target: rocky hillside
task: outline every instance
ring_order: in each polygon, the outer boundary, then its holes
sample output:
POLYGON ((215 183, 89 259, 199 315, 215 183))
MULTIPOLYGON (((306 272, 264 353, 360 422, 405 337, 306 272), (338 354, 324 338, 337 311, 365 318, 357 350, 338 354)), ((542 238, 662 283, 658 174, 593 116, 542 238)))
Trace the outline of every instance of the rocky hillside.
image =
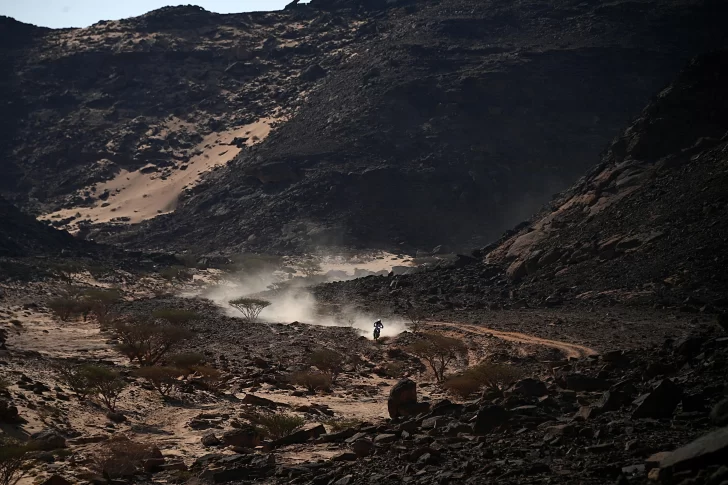
POLYGON ((78 242, 66 232, 52 229, 24 214, 7 202, 4 198, 0 197, 0 257, 12 257, 33 255, 43 253, 56 253, 68 248, 78 246, 78 242))
POLYGON ((89 28, 51 31, 5 21, 17 42, 2 42, 1 59, 13 67, 0 76, 0 103, 7 113, 0 151, 7 174, 1 191, 26 208, 47 215, 59 227, 90 230, 91 237, 144 248, 195 248, 201 252, 261 249, 304 249, 316 244, 414 248, 444 243, 471 245, 491 239, 538 208, 553 192, 563 189, 587 168, 620 127, 694 55, 724 43, 725 4, 700 0, 585 2, 561 0, 511 2, 459 0, 452 2, 368 2, 315 0, 277 13, 218 15, 190 7, 163 9, 135 19, 99 23, 89 28), (166 196, 152 203, 150 194, 166 190, 166 196))
POLYGON ((375 278, 321 289, 323 295, 361 294, 363 285, 385 299, 397 296, 427 302, 443 309, 532 304, 554 306, 564 302, 611 303, 618 301, 646 302, 680 307, 687 311, 712 311, 728 309, 725 292, 728 282, 724 269, 728 263, 728 100, 728 52, 721 51, 695 59, 610 146, 599 165, 567 191, 555 196, 549 207, 474 256, 484 256, 484 262, 473 258, 460 258, 461 269, 436 269, 393 282, 375 278))

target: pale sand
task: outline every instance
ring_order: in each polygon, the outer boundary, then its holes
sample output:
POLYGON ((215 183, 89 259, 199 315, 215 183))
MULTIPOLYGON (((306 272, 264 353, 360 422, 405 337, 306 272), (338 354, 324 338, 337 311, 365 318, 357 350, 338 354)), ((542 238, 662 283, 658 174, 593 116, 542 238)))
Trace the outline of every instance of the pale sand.
MULTIPOLYGON (((263 118, 254 123, 233 130, 207 135, 197 147, 201 153, 193 157, 186 163, 182 164, 186 169, 172 169, 171 173, 163 179, 160 172, 142 173, 143 169, 132 173, 124 169, 114 178, 106 182, 95 185, 96 197, 108 190, 110 195, 107 201, 98 200, 94 206, 65 209, 40 216, 40 220, 63 219, 76 216, 76 218, 67 228, 70 232, 78 231, 77 222, 89 220, 93 223, 122 222, 134 224, 175 210, 178 200, 183 191, 196 185, 203 174, 228 163, 241 152, 241 148, 229 144, 237 137, 247 137, 247 146, 251 146, 264 140, 271 131, 271 124, 278 120, 271 118, 263 118)), ((191 127, 188 123, 173 120, 162 128, 161 134, 191 127)), ((90 187, 81 191, 90 190, 90 187)))

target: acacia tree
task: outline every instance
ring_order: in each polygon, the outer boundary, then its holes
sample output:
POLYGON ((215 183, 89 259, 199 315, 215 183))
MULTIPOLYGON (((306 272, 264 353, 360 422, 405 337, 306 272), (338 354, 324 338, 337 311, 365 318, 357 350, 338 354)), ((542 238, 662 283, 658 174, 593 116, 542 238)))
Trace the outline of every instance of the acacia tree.
POLYGON ((413 343, 409 348, 409 352, 424 360, 434 372, 437 381, 440 382, 444 379, 445 372, 449 364, 467 354, 467 348, 461 340, 436 333, 427 333, 419 340, 413 343))
POLYGON ((261 299, 242 297, 244 298, 239 298, 229 301, 230 305, 235 308, 243 314, 243 320, 250 323, 257 321, 260 314, 265 308, 271 305, 271 302, 261 299))

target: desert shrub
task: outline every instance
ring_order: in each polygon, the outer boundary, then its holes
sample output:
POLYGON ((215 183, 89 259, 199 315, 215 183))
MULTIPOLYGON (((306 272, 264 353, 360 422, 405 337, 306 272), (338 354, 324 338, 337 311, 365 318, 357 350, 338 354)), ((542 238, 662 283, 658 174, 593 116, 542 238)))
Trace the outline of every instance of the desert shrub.
POLYGON ((407 321, 407 327, 411 332, 415 334, 419 334, 422 328, 424 320, 424 312, 418 309, 414 308, 409 308, 406 313, 407 321))
POLYGON ((23 464, 29 451, 27 447, 8 437, 0 436, 0 485, 14 485, 18 483, 23 475, 23 464))
POLYGON ((84 371, 87 375, 93 391, 110 411, 114 412, 116 408, 116 403, 122 391, 126 385, 126 383, 117 372, 104 366, 86 366, 84 371))
POLYGON ((162 269, 159 273, 161 277, 170 282, 175 281, 180 281, 184 282, 193 280, 193 273, 183 266, 176 265, 162 269))
POLYGON ((329 391, 332 384, 330 376, 320 372, 300 371, 292 374, 289 379, 291 383, 302 386, 311 392, 322 391, 329 391))
POLYGON ((205 358, 201 353, 179 353, 168 356, 166 360, 170 365, 184 373, 192 373, 194 368, 204 362, 205 358))
POLYGON ((48 307, 55 316, 62 321, 67 321, 75 314, 76 314, 79 307, 78 302, 75 298, 67 297, 64 296, 52 299, 47 304, 48 307))
POLYGON ((520 379, 523 373, 516 367, 485 362, 481 363, 462 372, 447 378, 442 386, 453 394, 462 398, 466 398, 484 388, 500 389, 508 386, 520 379))
POLYGON ((75 275, 84 271, 84 268, 80 264, 68 263, 59 263, 57 264, 53 264, 50 268, 51 272, 57 277, 63 281, 69 284, 73 282, 75 275))
POLYGON ((141 366, 155 365, 164 355, 181 342, 193 336, 190 331, 182 328, 166 324, 160 324, 147 319, 131 320, 115 322, 113 328, 120 343, 117 348, 132 361, 137 360, 141 366))
POLYGON ((279 439, 291 434, 302 427, 305 423, 305 419, 296 415, 280 413, 267 414, 255 413, 246 416, 252 423, 262 428, 266 436, 272 439, 279 439))
POLYGON ((82 397, 95 396, 111 411, 115 411, 117 399, 126 385, 126 383, 116 371, 100 365, 82 365, 73 367, 72 366, 64 367, 59 366, 57 369, 60 375, 60 380, 65 384, 74 392, 82 397))
POLYGON ((352 428, 358 427, 362 424, 361 420, 349 418, 332 418, 321 421, 328 429, 329 427, 329 432, 337 432, 352 428))
POLYGON ((227 382, 221 371, 209 366, 199 365, 201 366, 195 366, 193 369, 198 381, 209 391, 215 393, 221 392, 224 388, 227 382))
POLYGON ((477 365, 464 371, 466 374, 473 377, 481 383, 482 387, 489 388, 504 388, 514 383, 523 377, 523 371, 517 367, 486 362, 482 362, 477 365))
POLYGON ((87 374, 84 370, 84 366, 72 366, 61 364, 56 366, 56 370, 59 375, 59 380, 75 394, 84 399, 93 392, 93 390, 87 374))
POLYGON ((196 312, 180 309, 157 309, 152 314, 152 318, 164 320, 174 325, 179 325, 184 324, 199 318, 199 316, 196 312))
POLYGON ((302 261, 297 264, 297 268, 307 277, 312 277, 321 273, 322 269, 321 265, 318 261, 311 259, 302 261))
POLYGON ((229 302, 230 305, 235 308, 243 314, 243 320, 247 322, 256 322, 262 310, 271 305, 269 301, 261 299, 249 298, 238 298, 229 302))
POLYGON ((430 367, 435 375, 437 381, 440 382, 444 379, 445 372, 449 364, 467 354, 467 348, 461 340, 436 333, 424 334, 421 339, 413 343, 409 348, 409 352, 415 355, 426 362, 430 367))
POLYGON ((480 390, 483 386, 477 379, 470 375, 455 375, 447 378, 443 384, 443 386, 446 390, 459 397, 464 399, 476 392, 480 390))
POLYGON ((177 380, 180 374, 180 370, 175 368, 155 366, 143 367, 135 371, 135 375, 145 380, 163 397, 168 397, 177 385, 179 381, 177 380))
POLYGON ((111 310, 112 306, 121 299, 121 294, 119 290, 115 289, 89 289, 84 294, 84 299, 89 302, 91 311, 95 316, 98 322, 103 325, 107 324, 110 318, 111 310))
POLYGON ((328 349, 320 349, 313 352, 309 357, 309 364, 315 367, 329 376, 332 383, 334 383, 342 370, 345 362, 344 356, 334 350, 328 349))
POLYGON ((93 467, 97 472, 110 479, 119 479, 132 477, 144 471, 144 463, 149 460, 163 457, 158 448, 152 444, 135 441, 123 436, 115 436, 99 447, 96 452, 93 461, 93 467))

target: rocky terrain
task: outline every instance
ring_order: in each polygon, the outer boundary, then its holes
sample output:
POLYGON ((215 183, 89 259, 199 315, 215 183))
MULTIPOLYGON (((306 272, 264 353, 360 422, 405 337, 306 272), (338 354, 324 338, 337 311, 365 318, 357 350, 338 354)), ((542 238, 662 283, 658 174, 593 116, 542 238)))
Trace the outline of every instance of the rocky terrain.
POLYGON ((724 3, 703 1, 529 2, 314 2, 280 12, 221 16, 191 7, 162 9, 134 19, 102 22, 85 29, 47 30, 3 19, 2 59, 7 68, 0 79, 4 116, 0 150, 6 172, 2 191, 9 199, 55 223, 93 238, 146 249, 188 248, 191 243, 200 251, 297 250, 323 245, 421 249, 443 243, 472 247, 486 243, 533 212, 555 192, 566 187, 594 163, 596 154, 693 55, 724 44, 724 3), (213 227, 217 234, 213 243, 207 235, 213 227))
POLYGON ((86 29, 47 30, 0 18, 0 83, 0 154, 5 171, 0 198, 0 484, 85 485, 247 483, 345 485, 380 483, 541 483, 725 485, 728 481, 728 281, 725 274, 728 251, 728 50, 714 49, 725 43, 723 1, 524 2, 315 0, 274 13, 215 15, 195 7, 166 8, 134 19, 99 23, 86 29), (310 253, 319 246, 381 248, 333 258, 310 253), (383 338, 371 340, 373 319, 384 320, 383 338))
POLYGON ((326 298, 362 298, 378 305, 397 300, 401 311, 413 302, 443 311, 474 311, 489 308, 575 304, 585 306, 623 304, 667 306, 690 312, 725 312, 728 306, 725 291, 728 286, 725 273, 728 238, 726 186, 728 171, 728 124, 725 88, 728 77, 728 55, 723 51, 695 59, 610 146, 600 163, 569 190, 555 196, 545 209, 486 248, 452 262, 455 267, 434 267, 419 274, 389 278, 372 278, 322 287, 319 294, 326 298))

